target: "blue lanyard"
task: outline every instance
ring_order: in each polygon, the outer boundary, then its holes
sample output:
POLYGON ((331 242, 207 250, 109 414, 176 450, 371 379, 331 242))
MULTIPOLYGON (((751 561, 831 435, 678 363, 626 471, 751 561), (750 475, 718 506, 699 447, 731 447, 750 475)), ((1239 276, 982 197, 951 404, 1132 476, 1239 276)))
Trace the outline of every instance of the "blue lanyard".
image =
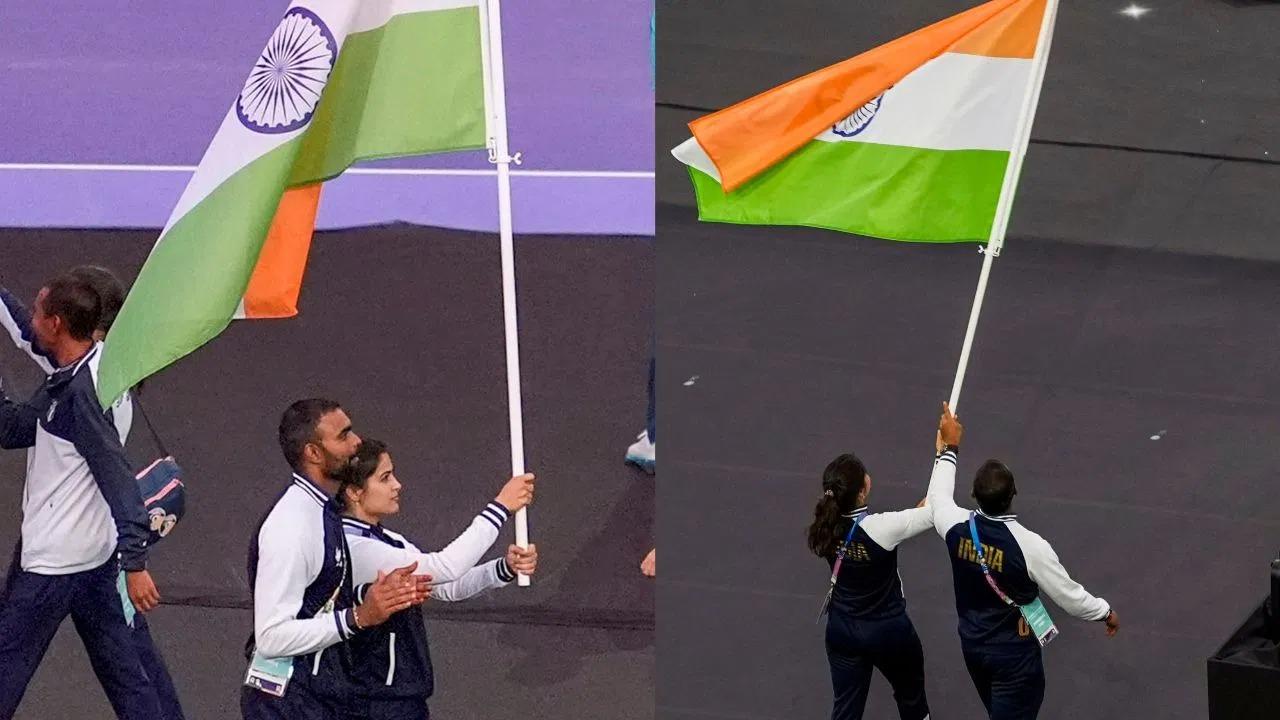
POLYGON ((853 536, 860 522, 868 513, 864 512, 855 516, 852 524, 843 542, 837 552, 828 589, 818 615, 818 621, 825 614, 836 586, 843 559, 846 555, 853 536))
POLYGON ((970 533, 977 557, 985 578, 988 584, 1000 598, 1004 602, 1009 606, 1018 606, 998 585, 992 576, 985 557, 978 533, 975 518, 977 514, 971 510, 968 522, 970 533))
POLYGON ((837 553, 837 556, 833 568, 833 572, 830 584, 835 585, 841 563, 848 551, 849 545, 859 524, 861 519, 865 517, 867 513, 865 512, 854 517, 854 520, 844 540, 837 553))

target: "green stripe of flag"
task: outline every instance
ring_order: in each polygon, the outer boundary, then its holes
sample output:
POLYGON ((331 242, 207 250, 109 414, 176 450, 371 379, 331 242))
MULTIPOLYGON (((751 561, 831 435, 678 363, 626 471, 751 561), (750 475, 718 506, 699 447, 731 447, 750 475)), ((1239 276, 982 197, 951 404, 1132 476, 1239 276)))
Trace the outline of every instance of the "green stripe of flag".
POLYGON ((290 185, 299 185, 336 176, 355 161, 486 147, 482 52, 479 40, 479 8, 470 7, 397 16, 380 28, 348 35, 315 115, 306 131, 290 185))
POLYGON ((941 150, 866 143, 813 141, 734 192, 726 194, 715 179, 691 167, 701 220, 742 224, 793 225, 823 228, 886 239, 921 242, 987 242, 1010 153, 990 150, 941 150))
POLYGON ((278 204, 300 140, 296 139, 274 149, 231 176, 177 222, 151 252, 111 330, 98 373, 99 398, 106 407, 134 384, 191 352, 225 329, 244 293, 278 204))
POLYGON ((300 136, 249 162, 178 219, 152 251, 113 327, 99 371, 99 396, 105 407, 139 381, 179 359, 219 334, 230 322, 248 284, 281 197, 287 188, 333 177, 357 160, 483 148, 487 142, 479 9, 472 7, 395 16, 385 26, 347 36, 310 126, 300 136))

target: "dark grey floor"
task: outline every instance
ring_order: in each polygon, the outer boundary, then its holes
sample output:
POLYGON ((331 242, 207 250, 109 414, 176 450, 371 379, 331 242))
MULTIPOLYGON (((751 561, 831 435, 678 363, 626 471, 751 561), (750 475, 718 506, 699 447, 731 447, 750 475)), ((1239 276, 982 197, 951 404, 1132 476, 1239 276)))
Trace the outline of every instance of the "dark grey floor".
MULTIPOLYGON (((1006 459, 1020 480, 1016 508, 1023 523, 1051 541, 1074 578, 1113 603, 1124 623, 1119 637, 1107 641, 1100 626, 1056 615, 1063 633, 1046 651, 1048 686, 1042 719, 1204 718, 1206 711, 1204 662, 1266 592, 1267 565, 1280 545, 1280 513, 1274 495, 1280 444, 1274 443, 1280 265, 1012 238, 996 264, 960 408, 967 429, 957 494, 967 501, 966 478, 989 455, 1006 459)), ((926 489, 938 408, 950 388, 981 259, 972 246, 937 247, 891 243, 819 231, 698 224, 687 207, 659 206, 659 391, 664 437, 664 479, 659 492, 661 545, 681 549, 665 557, 659 592, 659 718, 814 718, 829 713, 830 686, 816 613, 828 572, 805 548, 803 533, 819 495, 821 468, 841 451, 858 451, 874 477, 873 510, 914 506, 926 489)), ((928 688, 937 717, 970 718, 983 715, 959 654, 949 568, 936 535, 926 534, 904 545, 899 558, 910 611, 926 651, 928 688)), ((876 680, 867 717, 895 717, 887 686, 876 680)))
MULTIPOLYGON (((431 704, 432 717, 459 720, 487 720, 497 718, 609 717, 624 720, 647 720, 653 717, 653 659, 651 631, 442 620, 434 619, 429 625, 438 691, 431 704)), ((164 606, 152 615, 152 627, 180 688, 189 718, 239 718, 239 695, 233 690, 243 678, 242 637, 225 629, 247 627, 251 622, 251 611, 164 606)), ((69 622, 56 637, 48 657, 32 682, 16 720, 45 720, 55 718, 111 718, 111 711, 69 622)))
MULTIPOLYGON (((288 474, 274 439, 280 411, 295 398, 321 393, 345 403, 361 433, 389 441, 405 491, 405 509, 390 525, 426 547, 444 545, 497 491, 510 472, 498 243, 493 236, 404 226, 319 234, 313 250, 297 319, 237 323, 203 349, 159 374, 147 387, 147 408, 188 473, 188 517, 153 555, 152 570, 167 603, 155 613, 156 632, 193 720, 233 717, 243 659, 240 650, 251 627, 244 564, 250 532, 288 474)), ((532 589, 510 588, 459 605, 431 604, 427 615, 442 676, 433 706, 441 718, 570 717, 647 718, 653 715, 653 583, 640 576, 637 564, 653 542, 653 479, 621 464, 624 450, 644 424, 645 384, 653 321, 654 252, 652 238, 594 237, 521 237, 516 239, 527 466, 540 476, 539 496, 529 518, 542 563, 532 589)), ((0 231, 0 280, 25 298, 58 269, 93 260, 132 278, 155 239, 155 232, 0 231)), ((22 718, 101 717, 106 707, 76 640, 63 630, 22 707, 22 718)), ((7 477, 11 500, 0 513, 0 558, 18 535, 23 456, 0 452, 0 477, 7 477)), ((0 349, 0 370, 18 390, 31 390, 40 379, 28 362, 6 343, 0 349)), ((140 463, 154 453, 139 424, 129 442, 130 454, 140 463)))

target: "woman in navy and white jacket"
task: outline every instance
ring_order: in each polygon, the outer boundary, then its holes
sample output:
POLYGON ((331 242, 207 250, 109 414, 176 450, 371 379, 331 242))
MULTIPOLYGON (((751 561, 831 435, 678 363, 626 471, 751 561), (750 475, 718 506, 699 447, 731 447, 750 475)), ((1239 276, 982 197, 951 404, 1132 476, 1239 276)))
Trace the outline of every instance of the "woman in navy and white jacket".
POLYGON ((892 687, 901 720, 924 720, 930 716, 925 692, 922 647, 907 612, 897 565, 897 545, 933 527, 930 510, 925 507, 870 514, 867 505, 872 480, 861 460, 849 453, 835 458, 823 471, 823 494, 815 508, 815 518, 808 531, 809 549, 833 567, 825 640, 834 693, 832 720, 857 720, 862 718, 873 669, 878 669, 892 687))
MULTIPOLYGON (((405 537, 382 526, 382 519, 399 512, 401 488, 385 443, 365 437, 355 456, 339 476, 340 485, 335 500, 343 511, 343 522, 352 560, 352 576, 359 602, 367 585, 393 569, 417 563, 415 573, 432 577, 432 599, 456 602, 508 584, 520 573, 533 574, 537 561, 536 547, 532 545, 526 550, 511 544, 504 557, 476 565, 497 539, 503 524, 512 514, 532 501, 534 486, 532 474, 514 477, 455 540, 439 552, 423 552, 405 537)), ((362 633, 351 641, 356 685, 362 712, 371 720, 424 720, 429 717, 427 701, 435 688, 423 614, 419 605, 396 613, 385 623, 362 633)))

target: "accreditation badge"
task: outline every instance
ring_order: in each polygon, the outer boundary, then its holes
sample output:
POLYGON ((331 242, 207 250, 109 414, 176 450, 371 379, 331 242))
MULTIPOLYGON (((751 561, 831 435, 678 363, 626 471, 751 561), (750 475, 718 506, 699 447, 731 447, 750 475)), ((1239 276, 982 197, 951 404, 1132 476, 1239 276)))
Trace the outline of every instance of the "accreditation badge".
POLYGON ((277 697, 283 697, 285 693, 293 671, 293 658, 270 658, 262 656, 255 651, 244 682, 245 685, 277 697))
POLYGON ((1027 625, 1032 631, 1042 647, 1046 645, 1059 634, 1056 626, 1041 600, 1038 598, 1031 603, 1018 606, 1027 625))

